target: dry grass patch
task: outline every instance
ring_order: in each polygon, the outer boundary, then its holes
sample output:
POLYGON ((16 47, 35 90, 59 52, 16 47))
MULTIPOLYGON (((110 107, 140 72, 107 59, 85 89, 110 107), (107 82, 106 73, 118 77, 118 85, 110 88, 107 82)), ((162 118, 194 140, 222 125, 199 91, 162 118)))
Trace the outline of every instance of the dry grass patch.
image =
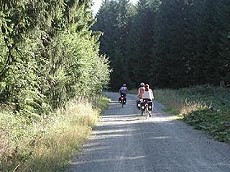
POLYGON ((0 114, 0 123, 1 127, 0 132, 0 156, 1 162, 0 167, 0 171, 21 171, 25 172, 36 171, 58 171, 66 165, 67 165, 71 157, 77 150, 81 148, 82 144, 91 132, 93 126, 97 123, 99 115, 99 111, 94 108, 93 109, 91 104, 87 102, 79 103, 74 103, 70 104, 68 110, 61 110, 55 114, 41 118, 42 119, 29 123, 24 117, 17 117, 10 113, 6 113, 0 114))

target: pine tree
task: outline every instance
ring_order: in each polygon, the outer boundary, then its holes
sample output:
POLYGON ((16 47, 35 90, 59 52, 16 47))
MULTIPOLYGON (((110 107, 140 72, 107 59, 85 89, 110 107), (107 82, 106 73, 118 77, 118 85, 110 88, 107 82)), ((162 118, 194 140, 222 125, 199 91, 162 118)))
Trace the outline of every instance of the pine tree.
POLYGON ((153 56, 153 51, 155 44, 155 39, 154 35, 155 27, 155 18, 157 9, 159 5, 159 1, 153 0, 142 0, 138 2, 137 6, 137 10, 136 15, 132 17, 132 21, 131 23, 132 25, 130 30, 129 41, 130 42, 128 48, 129 55, 127 55, 129 58, 129 75, 135 85, 138 86, 140 82, 145 81, 145 82, 149 82, 153 79, 151 79, 150 71, 152 71, 151 67, 151 63, 154 61, 153 56))
POLYGON ((109 58, 112 70, 110 84, 110 88, 114 90, 118 90, 122 83, 125 83, 129 85, 128 75, 127 62, 125 55, 126 55, 126 43, 128 32, 128 13, 129 1, 125 0, 118 1, 104 1, 96 16, 97 21, 93 27, 94 31, 100 31, 103 33, 100 39, 100 50, 101 54, 106 54, 109 58))
POLYGON ((91 10, 91 1, 55 0, 48 1, 44 0, 25 1, 20 0, 18 1, 0 1, 0 16, 1 20, 0 39, 0 46, 2 50, 0 54, 1 59, 0 64, 0 100, 2 104, 8 104, 17 113, 30 116, 47 113, 49 113, 58 108, 64 107, 67 102, 73 98, 83 95, 86 97, 100 92, 103 86, 108 82, 109 72, 107 59, 103 56, 99 55, 98 35, 90 30, 94 21, 91 10))
POLYGON ((157 17, 157 25, 155 34, 156 40, 155 54, 156 58, 154 67, 155 67, 154 71, 155 77, 155 82, 162 86, 173 87, 180 87, 185 85, 187 66, 186 68, 187 59, 185 55, 185 47, 186 41, 185 43, 186 38, 185 34, 186 30, 186 15, 185 11, 186 5, 182 0, 178 1, 174 0, 172 1, 166 0, 162 0, 157 17))

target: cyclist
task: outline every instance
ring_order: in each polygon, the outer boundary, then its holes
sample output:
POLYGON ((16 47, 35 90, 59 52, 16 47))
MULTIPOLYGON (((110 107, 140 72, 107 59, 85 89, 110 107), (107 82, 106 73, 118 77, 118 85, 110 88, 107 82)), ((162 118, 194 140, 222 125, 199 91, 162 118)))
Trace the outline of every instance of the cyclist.
POLYGON ((120 95, 122 95, 123 94, 125 98, 128 90, 126 84, 123 84, 119 90, 120 95))
POLYGON ((124 99, 124 104, 126 104, 126 95, 128 90, 126 84, 123 84, 119 90, 120 95, 119 100, 119 102, 121 102, 121 98, 123 95, 124 99))
POLYGON ((141 99, 144 93, 145 89, 145 85, 142 81, 142 83, 140 83, 140 87, 138 89, 138 94, 137 95, 139 99, 141 99))
POLYGON ((154 98, 153 92, 152 89, 151 90, 148 84, 145 84, 145 88, 144 92, 142 96, 143 99, 148 99, 146 100, 152 101, 154 98))
POLYGON ((141 107, 140 103, 141 103, 140 99, 142 99, 145 89, 145 85, 142 81, 142 83, 140 83, 140 87, 138 89, 137 93, 137 97, 140 98, 136 101, 136 105, 139 110, 140 110, 140 105, 141 107))
MULTIPOLYGON (((150 107, 150 111, 152 111, 153 105, 153 101, 154 97, 152 89, 150 89, 148 84, 145 84, 145 88, 143 96, 142 97, 144 103, 145 101, 148 105, 148 110, 150 107)), ((149 113, 149 116, 151 116, 151 113, 149 113)))

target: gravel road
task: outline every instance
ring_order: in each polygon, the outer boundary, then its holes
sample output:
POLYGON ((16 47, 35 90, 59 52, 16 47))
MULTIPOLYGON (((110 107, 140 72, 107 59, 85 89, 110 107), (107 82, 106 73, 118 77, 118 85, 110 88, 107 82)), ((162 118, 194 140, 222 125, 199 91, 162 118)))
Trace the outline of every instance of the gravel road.
POLYGON ((182 122, 177 120, 174 116, 171 116, 162 111, 163 106, 156 102, 155 103, 155 108, 153 113, 153 117, 149 118, 140 115, 140 113, 136 107, 136 95, 127 94, 127 103, 123 109, 117 101, 118 97, 118 93, 106 93, 111 99, 109 107, 101 117, 101 121, 94 130, 92 135, 85 144, 82 150, 77 157, 72 160, 70 167, 67 171, 72 172, 230 172, 230 145, 225 144, 214 140, 202 132, 194 129, 182 122))

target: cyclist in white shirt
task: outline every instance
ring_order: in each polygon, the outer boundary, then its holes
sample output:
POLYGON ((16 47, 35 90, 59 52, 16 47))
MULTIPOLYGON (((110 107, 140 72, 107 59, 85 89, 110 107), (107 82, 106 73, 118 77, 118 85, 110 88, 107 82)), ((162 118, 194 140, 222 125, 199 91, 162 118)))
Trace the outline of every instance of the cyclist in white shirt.
POLYGON ((145 89, 144 93, 142 97, 144 99, 146 99, 150 101, 153 101, 154 97, 152 89, 150 89, 148 84, 145 84, 145 89))

